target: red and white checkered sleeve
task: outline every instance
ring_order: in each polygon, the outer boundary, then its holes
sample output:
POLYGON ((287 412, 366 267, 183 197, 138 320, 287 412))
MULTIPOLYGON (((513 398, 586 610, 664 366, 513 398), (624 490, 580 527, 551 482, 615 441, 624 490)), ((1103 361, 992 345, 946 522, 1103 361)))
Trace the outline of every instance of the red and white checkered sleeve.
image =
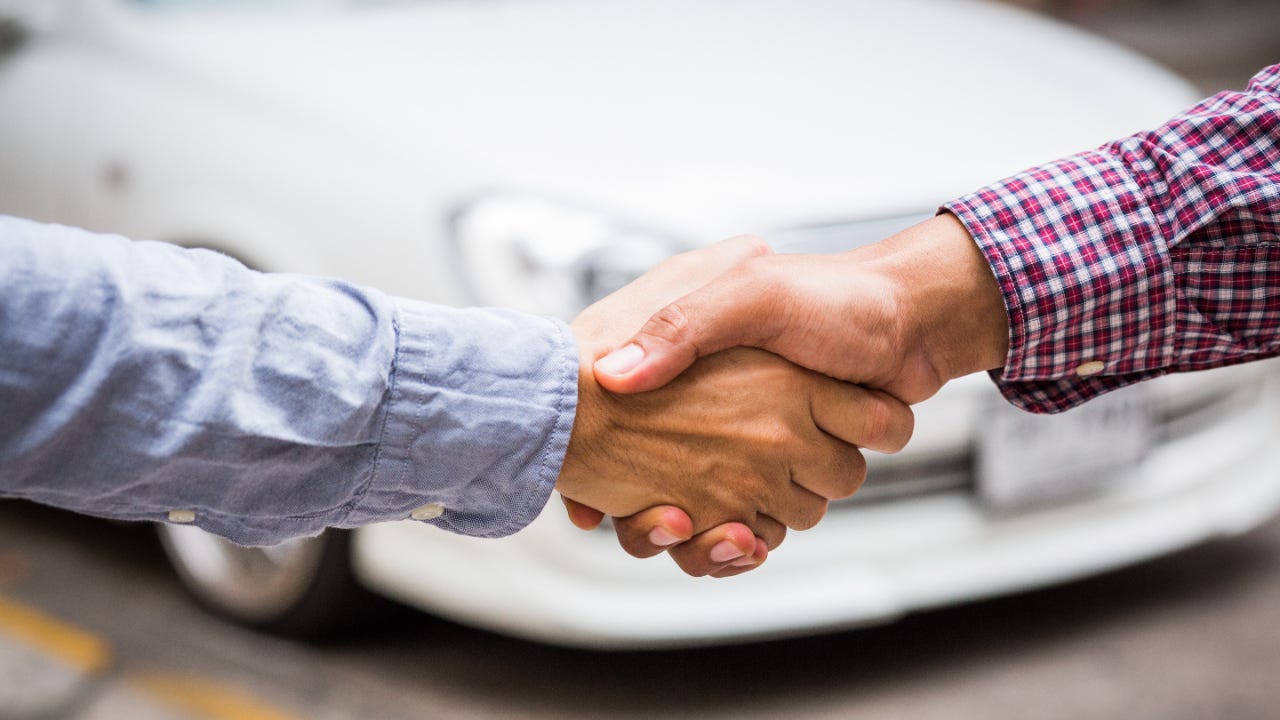
POLYGON ((1170 372, 1212 368, 1280 354, 1280 64, 1263 69, 1243 92, 1224 92, 1204 101, 1160 127, 1007 178, 945 205, 971 232, 999 280, 1010 321, 1010 346, 1004 369, 991 373, 1006 399, 1032 412, 1054 412, 1072 407, 1106 391, 1170 372))

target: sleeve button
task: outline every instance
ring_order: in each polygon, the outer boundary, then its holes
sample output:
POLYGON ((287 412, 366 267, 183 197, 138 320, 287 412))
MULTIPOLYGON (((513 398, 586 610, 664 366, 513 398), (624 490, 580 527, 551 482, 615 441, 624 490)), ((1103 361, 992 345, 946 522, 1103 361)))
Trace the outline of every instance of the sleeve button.
POLYGON ((1095 375, 1105 370, 1106 364, 1102 361, 1095 360, 1083 363, 1075 369, 1075 373, 1081 377, 1087 377, 1095 375))
POLYGON ((441 504, 435 503, 431 503, 412 510, 410 514, 410 519, 421 521, 434 519, 439 517, 444 513, 444 508, 441 504))
POLYGON ((191 523, 195 521, 196 517, 195 511, 182 509, 169 510, 167 517, 170 522, 177 523, 191 523))

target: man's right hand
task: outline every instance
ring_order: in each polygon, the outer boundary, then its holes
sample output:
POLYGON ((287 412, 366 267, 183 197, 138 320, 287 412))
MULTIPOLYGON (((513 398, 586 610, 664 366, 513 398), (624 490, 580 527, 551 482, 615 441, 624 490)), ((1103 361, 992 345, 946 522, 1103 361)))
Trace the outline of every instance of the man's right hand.
MULTIPOLYGON (((942 214, 872 246, 836 255, 756 255, 654 314, 637 335, 619 345, 621 351, 598 361, 594 370, 601 385, 618 393, 639 392, 664 385, 698 358, 736 344, 761 347, 827 375, 885 390, 906 402, 918 402, 934 394, 948 380, 968 373, 1002 366, 1007 350, 1008 320, 1000 292, 987 261, 956 217, 942 214)), ((745 526, 730 523, 695 536, 681 510, 673 507, 657 507, 613 522, 621 545, 634 556, 646 557, 666 550, 688 574, 724 577, 752 569, 716 559, 709 549, 733 547, 739 555, 763 560, 765 553, 745 526)))
POLYGON ((761 255, 748 260, 655 313, 638 333, 594 366, 600 385, 616 393, 635 393, 663 386, 699 358, 735 346, 757 346, 831 377, 887 391, 908 404, 928 398, 952 377, 1003 366, 1007 345, 1008 322, 1001 293, 986 260, 960 222, 952 215, 940 215, 873 245, 834 255, 761 255))

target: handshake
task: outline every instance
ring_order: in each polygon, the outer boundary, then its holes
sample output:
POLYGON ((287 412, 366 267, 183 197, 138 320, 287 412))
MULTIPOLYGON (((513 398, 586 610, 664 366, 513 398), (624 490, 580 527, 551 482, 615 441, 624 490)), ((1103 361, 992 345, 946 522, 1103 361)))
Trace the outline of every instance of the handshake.
POLYGON ((687 574, 727 577, 757 568, 791 529, 806 530, 821 521, 829 502, 851 496, 866 478, 862 448, 893 453, 904 447, 914 428, 909 404, 926 399, 951 378, 1005 364, 1008 323, 1001 295, 988 264, 961 224, 951 215, 941 215, 876 244, 837 255, 774 255, 758 238, 742 237, 673 257, 633 283, 586 309, 572 324, 581 352, 577 417, 557 485, 574 525, 591 530, 611 514, 620 545, 639 558, 667 551, 687 574))

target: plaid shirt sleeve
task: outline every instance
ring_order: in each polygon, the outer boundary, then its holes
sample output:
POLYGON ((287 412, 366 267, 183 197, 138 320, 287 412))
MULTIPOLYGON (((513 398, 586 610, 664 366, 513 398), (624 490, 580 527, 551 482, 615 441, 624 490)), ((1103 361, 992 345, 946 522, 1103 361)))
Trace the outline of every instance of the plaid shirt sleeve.
POLYGON ((1280 64, 1256 74, 1244 92, 1224 92, 1206 100, 1159 127, 1013 176, 945 205, 969 230, 986 256, 1000 284, 1010 321, 1010 343, 1005 368, 991 374, 1005 397, 1015 405, 1034 412, 1054 412, 1070 408, 1104 392, 1167 373, 1211 368, 1280 355, 1280 64))

